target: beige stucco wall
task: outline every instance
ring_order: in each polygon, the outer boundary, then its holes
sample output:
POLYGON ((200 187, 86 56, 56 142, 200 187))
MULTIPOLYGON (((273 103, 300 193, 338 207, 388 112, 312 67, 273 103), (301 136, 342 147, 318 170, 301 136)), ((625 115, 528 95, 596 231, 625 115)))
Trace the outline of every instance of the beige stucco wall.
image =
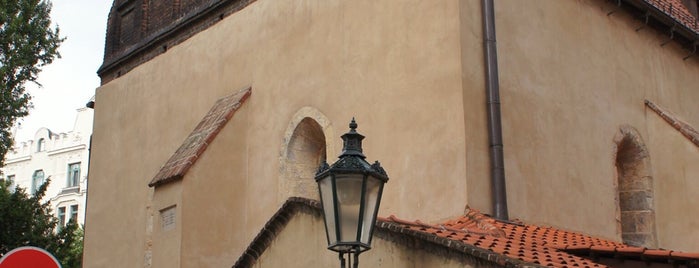
MULTIPOLYGON (((147 265, 148 237, 156 237, 148 227, 152 205, 162 201, 147 184, 217 99, 251 84, 253 93, 181 182, 181 217, 178 241, 181 267, 230 266, 286 197, 280 160, 290 125, 305 106, 321 114, 331 163, 342 149, 338 136, 345 132, 351 116, 357 118, 368 160, 380 160, 391 178, 384 193, 380 215, 396 214, 403 218, 435 221, 460 214, 466 204, 485 211, 491 210, 485 115, 480 1, 278 1, 260 0, 97 90, 85 251, 85 266, 102 268, 117 262, 131 268, 147 265)), ((636 128, 647 143, 654 177, 660 246, 699 251, 699 241, 678 240, 699 227, 699 223, 685 217, 697 206, 671 195, 681 187, 697 187, 689 182, 699 171, 691 166, 697 153, 680 140, 663 138, 673 132, 644 108, 643 99, 653 100, 684 116, 689 123, 699 127, 698 109, 696 105, 699 64, 696 59, 683 61, 684 52, 673 43, 660 47, 666 37, 651 29, 633 31, 641 24, 622 12, 606 15, 611 6, 602 0, 536 1, 525 5, 514 0, 497 2, 496 8, 507 182, 511 217, 613 239, 620 239, 616 221, 614 136, 622 124, 636 128), (673 227, 685 227, 680 235, 673 227)))
POLYGON ((663 247, 679 250, 695 252, 699 250, 699 245, 695 238, 699 236, 699 218, 695 217, 699 206, 699 201, 696 197, 699 186, 699 182, 696 178, 699 173, 699 149, 681 134, 659 117, 648 109, 648 142, 654 150, 651 161, 654 165, 654 181, 656 213, 656 222, 659 244, 663 247))
MULTIPOLYGON (((327 243, 323 218, 302 212, 295 215, 271 244, 263 253, 254 267, 258 268, 275 267, 339 267, 339 261, 337 253, 327 250, 327 243)), ((431 253, 420 247, 412 247, 378 237, 372 240, 372 249, 360 255, 359 260, 360 267, 394 267, 398 268, 411 267, 492 267, 487 262, 468 260, 464 258, 459 260, 442 255, 431 253)), ((438 250, 434 252, 446 252, 446 250, 438 250)), ((421 246, 429 247, 427 243, 421 246)))
POLYGON ((146 246, 144 258, 146 267, 179 267, 181 258, 179 258, 182 249, 181 240, 183 232, 186 228, 183 221, 183 209, 182 195, 183 187, 181 182, 175 182, 157 188, 152 194, 152 205, 147 208, 147 219, 145 235, 146 237, 146 246), (174 224, 164 225, 163 220, 162 213, 171 208, 175 209, 174 224))
MULTIPOLYGON (((129 267, 142 266, 146 232, 146 205, 149 201, 148 182, 196 125, 216 99, 251 85, 252 95, 184 179, 182 199, 182 267, 229 266, 283 201, 279 195, 280 150, 290 120, 301 107, 314 107, 330 120, 331 134, 338 136, 346 131, 350 119, 355 115, 361 133, 367 136, 364 146, 369 161, 380 160, 392 179, 384 192, 381 215, 393 213, 410 218, 439 219, 459 214, 467 202, 463 104, 459 52, 459 3, 414 1, 398 3, 366 1, 258 1, 97 90, 96 103, 95 150, 93 166, 95 181, 90 187, 92 197, 86 237, 85 264, 92 267, 118 262, 129 267), (126 226, 121 219, 129 219, 126 226)), ((341 142, 334 136, 334 148, 327 152, 340 152, 341 142)), ((333 162, 337 155, 328 155, 333 162)))
MULTIPOLYGON (((696 185, 665 184, 667 177, 675 176, 681 182, 699 174, 691 162, 699 156, 690 143, 678 145, 676 140, 664 140, 670 133, 668 125, 651 121, 652 112, 644 107, 645 98, 657 102, 686 118, 693 126, 699 126, 699 106, 695 105, 699 95, 696 86, 699 82, 699 64, 696 59, 681 60, 689 53, 680 49, 676 43, 659 45, 669 38, 650 28, 634 31, 643 24, 620 10, 608 16, 614 5, 595 0, 574 1, 536 1, 523 5, 510 1, 496 3, 496 13, 508 196, 511 217, 620 240, 616 220, 615 184, 616 177, 614 136, 622 125, 630 125, 640 132, 642 140, 649 141, 650 135, 654 134, 653 142, 647 144, 655 182, 656 206, 660 246, 699 251, 699 242, 681 238, 699 229, 695 220, 687 217, 697 211, 693 202, 678 198, 668 199, 678 191, 697 191, 696 185), (668 223, 683 222, 680 229, 671 229, 668 223), (680 150, 684 153, 671 155, 672 150, 680 150), (682 214, 678 207, 686 209, 682 214)), ((469 199, 474 207, 484 207, 486 187, 478 184, 469 184, 469 199)))
POLYGON ((242 242, 251 241, 263 225, 277 208, 276 197, 272 183, 276 183, 276 177, 258 178, 248 176, 252 169, 248 154, 242 153, 248 151, 249 132, 245 130, 250 124, 250 107, 245 104, 226 125, 198 162, 184 179, 182 251, 182 267, 227 267, 232 265, 246 246, 242 242), (268 186, 264 186, 265 180, 268 186), (266 191, 264 187, 270 187, 266 191))

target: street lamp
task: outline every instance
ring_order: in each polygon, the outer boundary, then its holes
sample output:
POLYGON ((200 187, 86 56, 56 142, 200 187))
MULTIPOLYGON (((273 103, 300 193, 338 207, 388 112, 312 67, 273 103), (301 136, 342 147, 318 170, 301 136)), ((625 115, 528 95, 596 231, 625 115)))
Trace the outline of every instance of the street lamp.
POLYGON ((371 240, 384 185, 388 180, 388 176, 377 160, 373 165, 367 162, 362 152, 362 142, 364 136, 356 132, 357 124, 353 118, 349 125, 350 131, 341 136, 343 140, 343 150, 337 161, 330 167, 326 161, 321 164, 315 178, 319 188, 329 249, 338 252, 342 268, 346 265, 344 254, 348 255, 348 261, 352 267, 358 267, 358 258, 359 254, 371 248, 371 240))

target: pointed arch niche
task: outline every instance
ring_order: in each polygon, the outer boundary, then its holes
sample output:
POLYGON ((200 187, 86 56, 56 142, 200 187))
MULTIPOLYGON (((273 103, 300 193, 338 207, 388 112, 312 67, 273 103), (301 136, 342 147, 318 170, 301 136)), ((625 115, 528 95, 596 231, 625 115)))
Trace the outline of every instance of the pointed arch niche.
POLYGON ((334 135, 331 129, 330 121, 321 112, 314 108, 310 107, 304 107, 295 114, 289 124, 285 133, 280 158, 279 195, 278 201, 283 202, 290 197, 295 196, 319 200, 317 185, 314 179, 315 174, 320 163, 326 160, 327 155, 336 155, 332 147, 327 144, 333 144, 332 138, 334 135))
POLYGON ((655 229, 655 222, 653 188, 653 179, 651 174, 649 154, 637 130, 630 126, 626 125, 621 127, 614 139, 616 146, 615 163, 617 174, 617 197, 619 228, 623 242, 635 246, 655 248, 657 243, 655 229))

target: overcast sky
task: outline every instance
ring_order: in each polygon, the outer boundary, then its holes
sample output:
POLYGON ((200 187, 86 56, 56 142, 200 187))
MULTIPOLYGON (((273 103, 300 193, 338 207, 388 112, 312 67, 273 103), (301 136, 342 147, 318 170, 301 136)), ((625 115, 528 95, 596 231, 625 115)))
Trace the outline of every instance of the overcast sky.
POLYGON ((43 87, 39 88, 33 84, 27 84, 28 89, 33 98, 34 108, 30 111, 30 115, 20 120, 21 126, 16 134, 16 142, 33 139, 34 133, 41 127, 47 127, 55 132, 67 132, 72 130, 74 123, 77 109, 85 106, 99 85, 99 79, 96 72, 102 62, 107 18, 112 0, 52 0, 53 4, 51 16, 52 22, 60 27, 60 35, 67 38, 59 48, 62 58, 55 60, 51 65, 44 67, 38 78, 43 87))

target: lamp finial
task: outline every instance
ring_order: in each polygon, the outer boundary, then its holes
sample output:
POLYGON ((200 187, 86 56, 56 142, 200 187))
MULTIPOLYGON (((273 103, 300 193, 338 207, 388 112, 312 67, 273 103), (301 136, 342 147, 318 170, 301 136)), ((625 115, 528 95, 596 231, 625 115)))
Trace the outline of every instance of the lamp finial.
POLYGON ((358 125, 353 117, 349 125, 350 129, 348 132, 341 136, 343 140, 343 151, 339 158, 352 155, 360 157, 365 158, 362 152, 362 141, 364 138, 364 136, 358 133, 356 129, 358 125))

